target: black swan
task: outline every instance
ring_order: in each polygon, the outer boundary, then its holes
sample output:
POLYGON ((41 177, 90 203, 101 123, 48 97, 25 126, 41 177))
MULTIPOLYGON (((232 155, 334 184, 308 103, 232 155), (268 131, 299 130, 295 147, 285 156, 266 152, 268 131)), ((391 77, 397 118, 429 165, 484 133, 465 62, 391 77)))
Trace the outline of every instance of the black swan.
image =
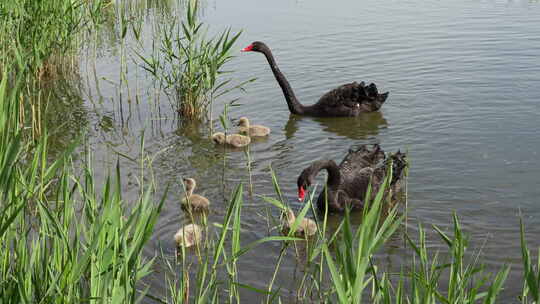
POLYGON ((359 83, 355 82, 342 85, 328 92, 321 97, 318 102, 313 105, 305 106, 299 103, 289 83, 279 69, 275 60, 268 46, 262 42, 256 41, 240 51, 247 52, 251 51, 264 53, 269 63, 273 73, 282 90, 288 105, 290 112, 294 114, 321 117, 353 117, 365 112, 371 112, 379 110, 382 105, 388 97, 388 92, 379 95, 376 85, 372 83, 366 87, 364 82, 359 83))
MULTIPOLYGON (((406 154, 399 151, 387 157, 379 145, 374 145, 371 151, 364 144, 356 150, 350 150, 338 167, 333 160, 322 160, 314 162, 312 165, 304 169, 298 178, 297 182, 298 188, 298 198, 301 202, 304 198, 306 189, 312 184, 315 177, 322 169, 326 169, 328 173, 327 188, 327 194, 329 212, 343 212, 346 206, 350 206, 353 209, 362 209, 364 205, 364 199, 366 191, 371 180, 373 196, 377 193, 385 178, 387 171, 387 165, 391 160, 393 165, 391 184, 390 189, 392 194, 399 193, 401 186, 401 181, 406 163, 406 154)), ((317 202, 319 210, 325 211, 325 191, 323 190, 319 195, 317 202)))

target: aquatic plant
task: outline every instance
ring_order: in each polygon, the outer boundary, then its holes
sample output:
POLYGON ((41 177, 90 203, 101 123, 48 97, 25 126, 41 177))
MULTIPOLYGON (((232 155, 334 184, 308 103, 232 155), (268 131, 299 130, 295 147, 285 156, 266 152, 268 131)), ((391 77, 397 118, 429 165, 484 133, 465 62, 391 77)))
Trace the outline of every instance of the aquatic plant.
POLYGON ((198 18, 198 1, 193 0, 188 2, 185 19, 180 24, 174 19, 167 27, 161 27, 159 32, 160 44, 156 51, 155 46, 150 57, 138 53, 143 68, 151 74, 170 99, 176 105, 176 109, 183 118, 190 120, 198 120, 211 117, 213 101, 231 91, 242 87, 248 81, 233 85, 232 78, 225 77, 232 72, 224 70, 224 66, 233 58, 231 54, 232 47, 242 32, 232 33, 230 28, 225 30, 218 35, 211 37, 207 36, 208 27, 198 18))
MULTIPOLYGON (((337 300, 341 303, 360 303, 365 289, 373 280, 375 275, 371 259, 378 249, 395 231, 402 221, 397 216, 397 209, 393 208, 383 217, 384 205, 389 204, 384 193, 390 182, 391 172, 387 176, 374 197, 373 202, 366 201, 366 207, 361 215, 362 219, 360 224, 355 233, 350 221, 350 211, 346 210, 345 216, 342 222, 336 230, 328 236, 327 218, 329 210, 327 201, 326 207, 320 217, 316 218, 319 229, 318 237, 313 241, 306 244, 305 256, 301 259, 306 263, 306 270, 297 294, 299 300, 307 300, 317 296, 321 302, 337 300), (325 289, 324 282, 329 282, 333 288, 325 289)), ((291 227, 288 235, 294 235, 295 231, 310 209, 315 213, 314 202, 314 195, 317 191, 312 191, 311 195, 291 227)), ((272 178, 278 199, 264 197, 265 201, 283 210, 289 210, 287 204, 284 200, 276 177, 273 173, 272 178)), ((366 197, 371 197, 371 186, 366 197)), ((271 292, 270 288, 267 292, 271 292)))
POLYGON ((537 259, 536 263, 532 263, 530 253, 525 238, 525 230, 522 218, 520 221, 520 239, 522 252, 523 274, 523 287, 521 297, 522 303, 540 303, 540 248, 538 251, 537 259))
POLYGON ((104 0, 85 1, 81 0, 54 0, 44 1, 22 0, 5 0, 0 2, 0 61, 4 67, 10 66, 16 69, 18 73, 27 71, 38 79, 55 77, 59 72, 73 70, 77 68, 76 60, 72 60, 79 42, 78 35, 88 24, 93 7, 101 7, 104 0))
MULTIPOLYGON (((390 186, 391 166, 390 171, 385 179, 372 203, 367 200, 362 217, 362 221, 355 233, 351 228, 349 212, 347 210, 342 227, 343 231, 341 240, 335 245, 335 256, 331 255, 327 244, 323 244, 322 248, 328 268, 330 271, 333 285, 336 291, 337 297, 341 303, 360 303, 366 287, 371 283, 375 282, 376 269, 373 267, 372 258, 377 250, 395 231, 398 227, 401 221, 397 216, 397 209, 393 208, 386 217, 382 217, 383 204, 388 202, 384 199, 384 190, 390 186)), ((368 193, 372 190, 368 189, 368 193)), ((370 197, 369 193, 366 197, 370 197)))
MULTIPOLYGON (((466 255, 469 242, 462 230, 456 214, 453 218, 453 236, 450 236, 434 225, 434 230, 438 233, 443 243, 448 247, 449 261, 444 261, 438 253, 430 254, 426 247, 425 232, 420 224, 418 231, 418 243, 413 242, 411 238, 406 234, 407 241, 413 249, 415 254, 410 270, 406 273, 402 270, 396 295, 396 300, 418 303, 479 303, 495 303, 502 289, 510 268, 508 265, 504 265, 501 270, 494 275, 486 272, 480 260, 480 251, 471 262, 467 263, 470 258, 466 255), (404 289, 404 283, 410 286, 409 290, 404 289), (442 282, 447 282, 446 286, 442 286, 442 282)), ((380 298, 388 298, 390 294, 388 289, 380 288, 380 298)))
POLYGON ((48 160, 48 137, 45 130, 39 141, 32 145, 25 142, 18 118, 23 109, 18 101, 21 96, 23 81, 19 78, 8 93, 7 88, 7 77, 3 77, 0 87, 0 191, 2 198, 0 205, 0 282, 0 303, 26 303, 31 302, 52 303, 60 299, 64 302, 77 303, 95 299, 105 302, 118 303, 135 302, 140 295, 136 284, 150 272, 152 261, 142 257, 143 245, 148 241, 164 200, 155 204, 151 199, 152 188, 146 189, 136 203, 128 208, 122 197, 119 166, 113 176, 106 178, 102 185, 95 185, 91 163, 87 163, 81 176, 74 174, 70 155, 76 145, 72 145, 62 155, 52 162, 48 160), (96 191, 97 186, 104 190, 96 191))

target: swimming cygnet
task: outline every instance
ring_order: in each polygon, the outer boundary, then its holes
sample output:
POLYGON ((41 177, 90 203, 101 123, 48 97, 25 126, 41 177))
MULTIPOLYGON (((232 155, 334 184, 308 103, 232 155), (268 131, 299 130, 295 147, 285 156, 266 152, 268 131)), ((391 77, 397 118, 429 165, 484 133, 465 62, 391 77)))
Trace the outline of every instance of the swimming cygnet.
POLYGON ((200 226, 196 224, 188 224, 179 229, 177 233, 175 234, 174 238, 178 247, 188 248, 194 245, 199 243, 202 237, 202 230, 200 226))
POLYGON ((270 130, 268 127, 260 125, 250 125, 250 123, 247 117, 241 117, 238 124, 239 128, 239 133, 242 134, 247 135, 250 137, 262 137, 267 136, 270 134, 270 130))
MULTIPOLYGON (((317 231, 317 227, 316 223, 312 220, 304 217, 298 225, 295 232, 295 235, 300 236, 310 236, 314 235, 317 231)), ((296 219, 294 212, 289 208, 287 211, 285 219, 283 224, 284 233, 288 233, 290 229, 294 223, 296 219)))
POLYGON ((201 211, 207 211, 209 208, 209 200, 202 196, 197 194, 193 194, 194 190, 196 186, 196 181, 192 178, 184 178, 183 180, 186 190, 186 194, 183 198, 181 202, 181 206, 184 211, 190 210, 198 212, 201 211))
POLYGON ((238 148, 244 147, 250 144, 251 140, 250 137, 238 134, 232 134, 225 136, 225 134, 221 132, 216 132, 212 137, 213 141, 218 144, 225 144, 238 148))

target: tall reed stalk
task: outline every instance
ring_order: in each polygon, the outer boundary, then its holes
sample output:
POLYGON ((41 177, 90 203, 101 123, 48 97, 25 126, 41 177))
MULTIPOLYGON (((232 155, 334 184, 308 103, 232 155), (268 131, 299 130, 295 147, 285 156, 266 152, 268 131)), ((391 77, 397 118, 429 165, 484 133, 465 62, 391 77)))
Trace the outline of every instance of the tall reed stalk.
POLYGON ((77 62, 72 58, 76 53, 76 48, 79 44, 78 34, 90 24, 92 12, 91 8, 100 7, 105 0, 94 0, 90 2, 85 0, 49 0, 45 1, 23 0, 2 0, 0 4, 0 44, 1 62, 3 66, 11 65, 19 73, 28 71, 30 75, 38 79, 54 77, 61 72, 77 69, 77 62))

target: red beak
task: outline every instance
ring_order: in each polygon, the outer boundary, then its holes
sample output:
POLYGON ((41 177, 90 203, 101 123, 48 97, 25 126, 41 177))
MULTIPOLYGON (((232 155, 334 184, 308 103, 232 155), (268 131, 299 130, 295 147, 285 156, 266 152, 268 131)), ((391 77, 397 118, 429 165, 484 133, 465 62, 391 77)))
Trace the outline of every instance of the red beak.
POLYGON ((298 190, 298 199, 300 202, 304 200, 305 194, 305 189, 303 187, 299 187, 298 190))
POLYGON ((253 47, 253 44, 251 44, 241 50, 241 52, 247 52, 252 51, 253 47))

